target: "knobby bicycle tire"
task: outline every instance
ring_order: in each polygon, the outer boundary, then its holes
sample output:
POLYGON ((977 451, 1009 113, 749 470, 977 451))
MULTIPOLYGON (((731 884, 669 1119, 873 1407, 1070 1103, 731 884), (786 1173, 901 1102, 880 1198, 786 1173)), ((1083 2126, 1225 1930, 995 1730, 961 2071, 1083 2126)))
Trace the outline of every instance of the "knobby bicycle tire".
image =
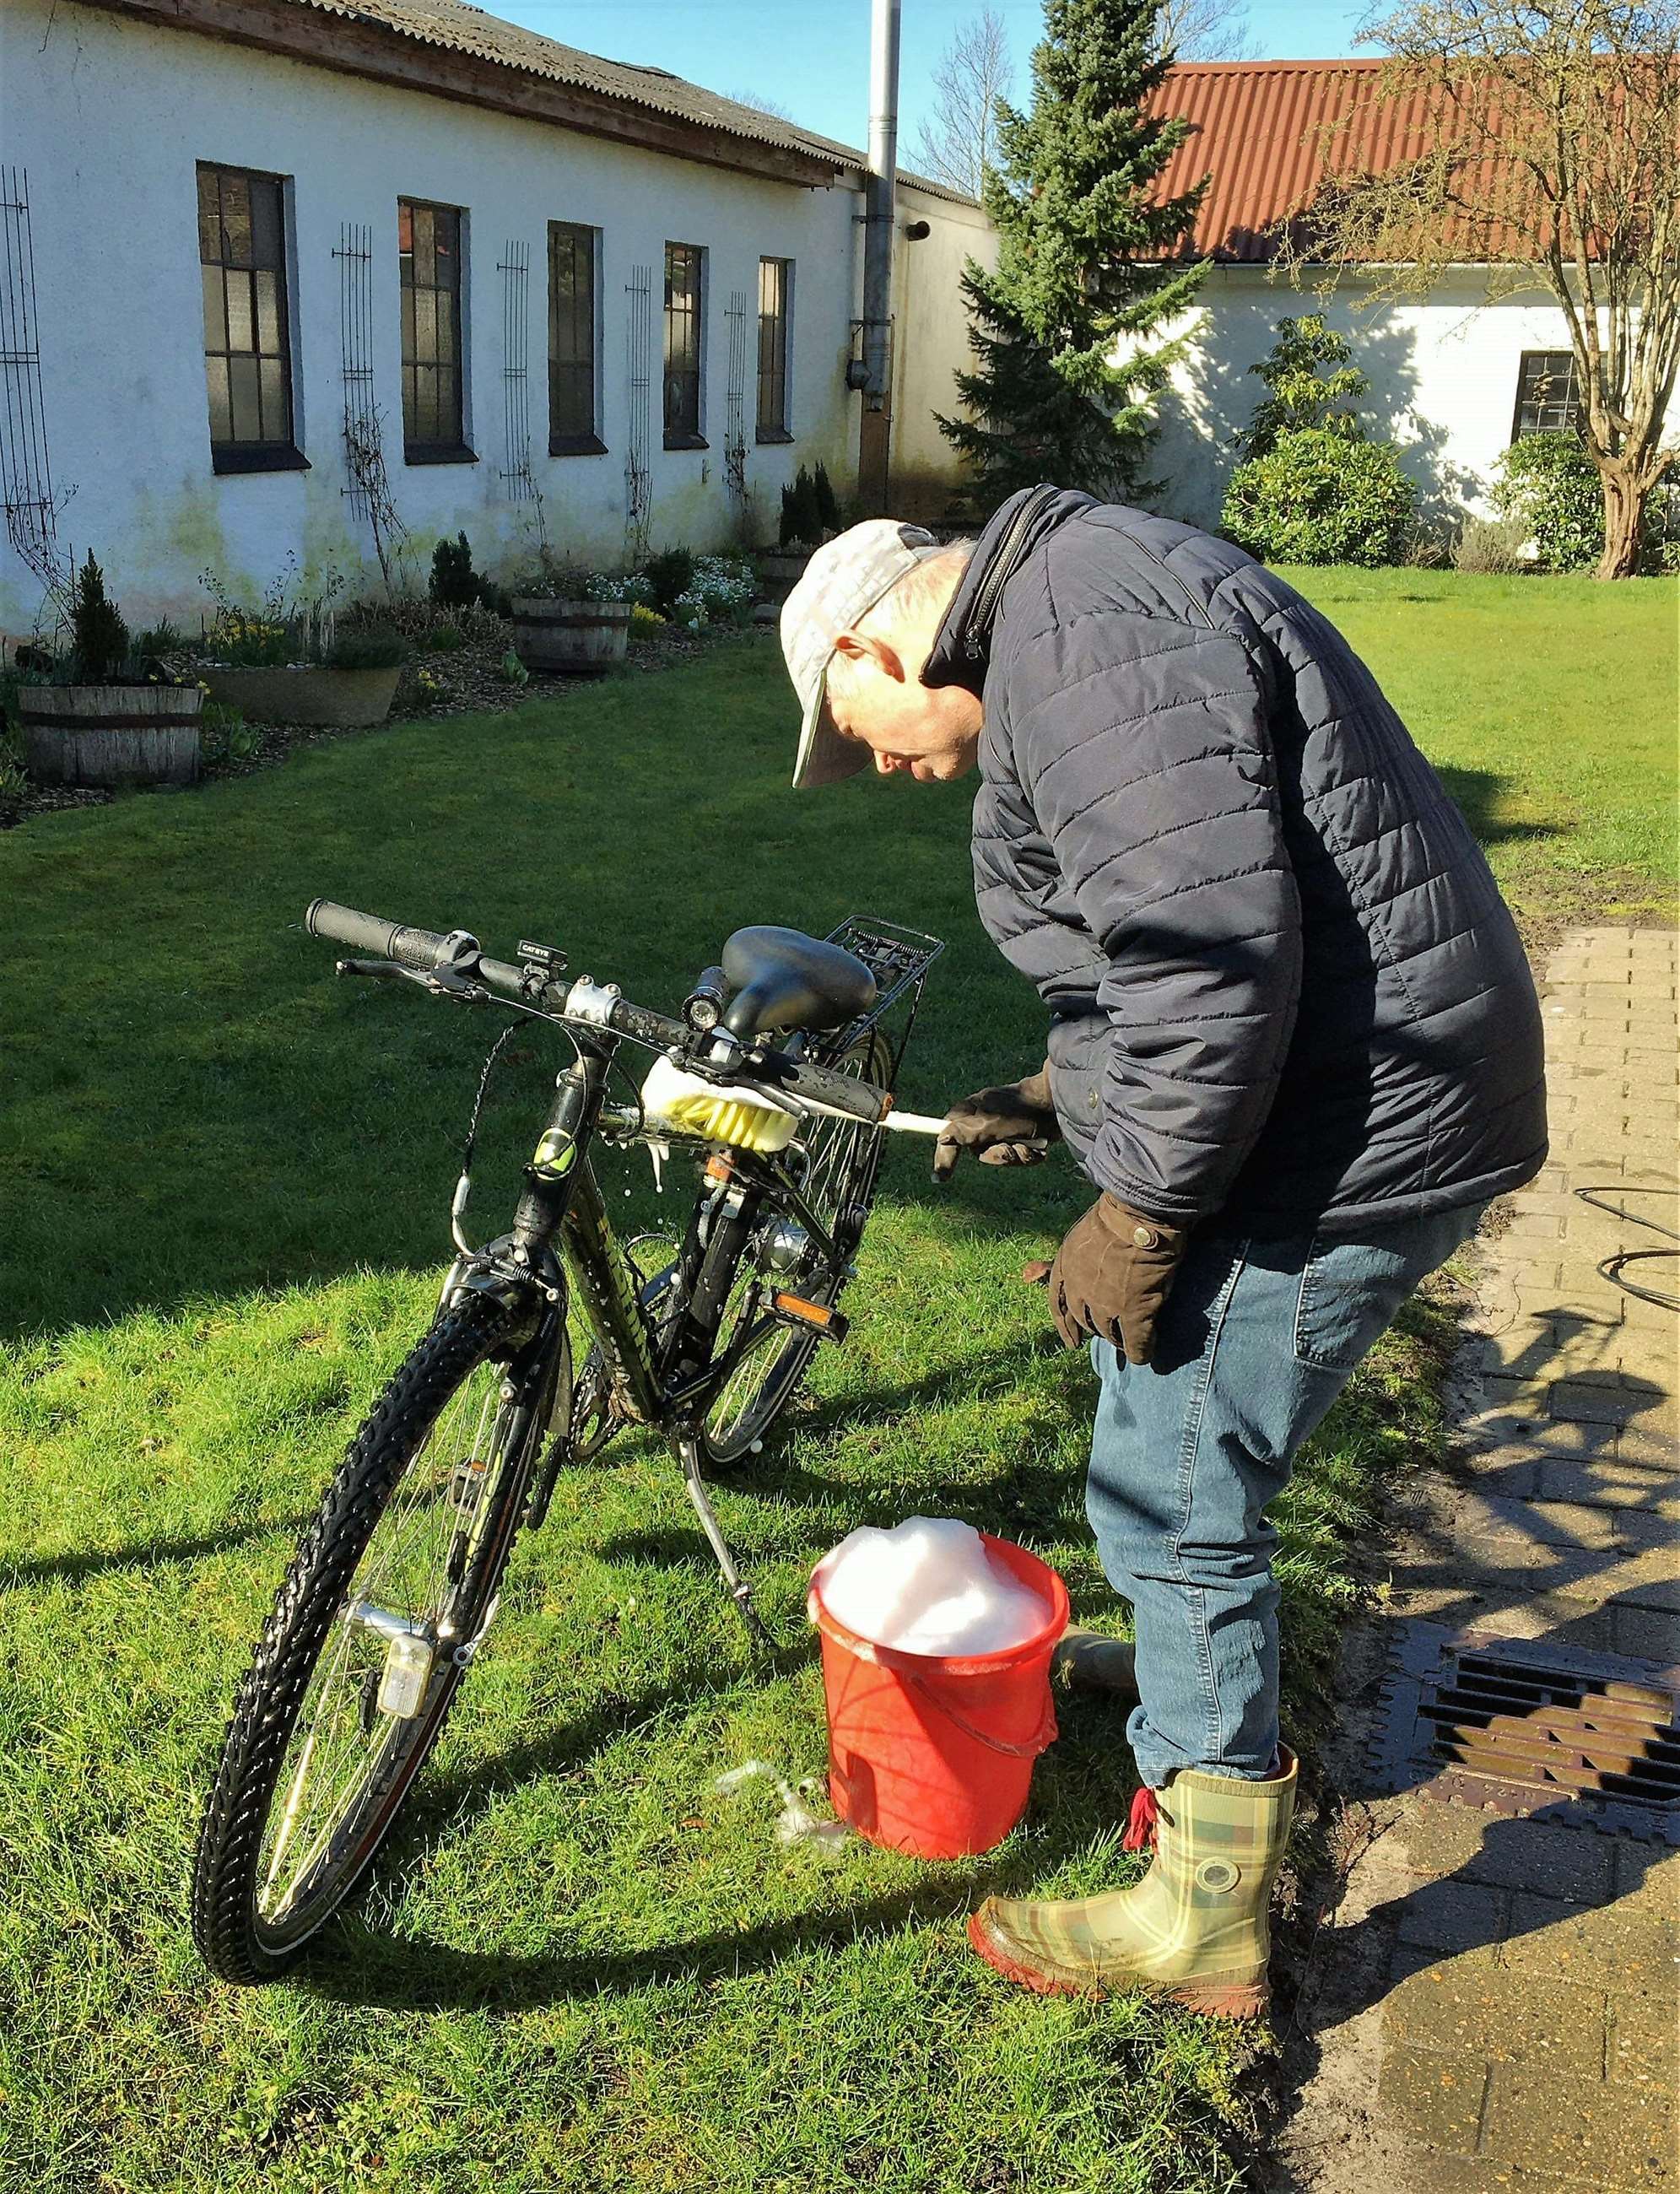
MULTIPOLYGON (((393 1726, 369 1789, 368 1817, 291 1926, 269 1926, 258 1910, 258 1881, 266 1829, 298 1715, 361 1559, 410 1467, 455 1397, 509 1338, 509 1312, 494 1298, 476 1293, 444 1309, 390 1381, 353 1441, 294 1557, 239 1690, 198 1839, 192 1898, 192 1934, 210 1969, 229 1983, 252 1984, 278 1978, 359 1885, 440 1733, 466 1670, 440 1654, 420 1714, 393 1726)), ((492 1602, 516 1532, 532 1442, 526 1439, 524 1453, 490 1490, 483 1540, 490 1554, 468 1586, 472 1604, 460 1608, 472 1635, 492 1602)))

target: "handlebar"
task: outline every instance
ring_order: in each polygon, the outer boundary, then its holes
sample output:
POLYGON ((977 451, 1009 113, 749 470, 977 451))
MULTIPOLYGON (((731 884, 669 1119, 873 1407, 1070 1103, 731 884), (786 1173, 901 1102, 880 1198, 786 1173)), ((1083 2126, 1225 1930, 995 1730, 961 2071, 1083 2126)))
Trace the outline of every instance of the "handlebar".
MULTIPOLYGON (((714 1039, 687 1024, 634 1005, 614 989, 546 976, 542 970, 490 959, 465 930, 444 934, 394 922, 318 898, 305 911, 307 932, 344 944, 420 976, 447 971, 565 1020, 606 1030, 659 1050, 682 1051, 691 1065, 697 1048, 714 1039)), ((754 1045, 729 1065, 731 1079, 754 1078, 874 1124, 890 1109, 889 1094, 866 1083, 765 1046, 754 1045)))

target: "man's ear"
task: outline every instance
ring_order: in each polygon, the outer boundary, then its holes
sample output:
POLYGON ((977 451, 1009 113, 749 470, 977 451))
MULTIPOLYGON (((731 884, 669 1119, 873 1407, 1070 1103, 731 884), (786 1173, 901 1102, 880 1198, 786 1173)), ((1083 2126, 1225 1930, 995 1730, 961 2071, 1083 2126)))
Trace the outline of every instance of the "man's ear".
POLYGON ((835 652, 852 661, 867 658, 886 676, 898 683, 905 682, 906 673, 903 659, 891 644, 878 635, 849 629, 837 635, 834 643, 835 652))

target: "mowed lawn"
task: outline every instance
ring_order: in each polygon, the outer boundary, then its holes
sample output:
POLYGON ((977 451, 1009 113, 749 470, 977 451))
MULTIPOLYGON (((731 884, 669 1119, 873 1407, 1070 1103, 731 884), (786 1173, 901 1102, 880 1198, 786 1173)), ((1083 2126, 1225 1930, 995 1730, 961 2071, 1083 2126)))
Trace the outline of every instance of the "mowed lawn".
MULTIPOLYGON (((902 1085, 919 1109, 1039 1059, 1040 1011, 978 932, 966 871, 966 792, 867 781, 802 799, 786 793, 789 714, 773 649, 746 641, 691 668, 535 699, 516 715, 406 727, 302 750, 278 772, 43 819, 0 840, 9 938, 0 1152, 0 1424, 13 1489, 0 1526, 1 2182, 52 2190, 603 2189, 1203 2194, 1238 2183, 1268 2039, 1142 2005, 1046 2002, 1010 1991, 971 1958, 962 1918, 987 1886, 1065 1894, 1127 1880, 1141 1864, 1116 1849, 1132 1778, 1119 1717, 1068 1701, 1026 1824, 989 1860, 935 1867, 853 1845, 836 1861, 778 1847, 763 1785, 725 1801, 714 1780, 751 1756, 802 1777, 823 1760, 821 1695, 800 1614, 810 1564, 856 1522, 954 1513, 1026 1541, 1063 1568, 1080 1614, 1118 1625, 1081 1519, 1089 1370, 1047 1342, 1042 1302, 1016 1278, 1087 1200, 1065 1161, 1018 1176, 969 1169, 935 1192, 921 1148, 894 1147, 860 1261, 852 1339, 819 1362, 811 1399, 719 1505, 788 1651, 771 1666, 751 1658, 663 1454, 628 1438, 560 1486, 545 1530, 520 1549, 498 1623, 431 1772, 356 1915, 330 1928, 292 1984, 240 1994, 208 1981, 184 1915, 192 1838, 234 1683, 306 1514, 370 1398, 426 1320, 447 1250, 446 1208, 479 1064, 497 1024, 403 991, 339 985, 298 917, 317 893, 440 929, 464 923, 499 950, 536 935, 646 1003, 669 1008, 734 925, 771 919, 821 931, 858 909, 947 936, 902 1085)), ((1427 608, 1360 574, 1312 578, 1443 760, 1493 779, 1471 803, 1509 878, 1602 876, 1660 902, 1660 770, 1671 728, 1673 591, 1531 583, 1511 597, 1408 572, 1427 608), (1621 727, 1614 816, 1598 813, 1578 737, 1594 709, 1621 727), (1645 668, 1610 679, 1603 619, 1645 668)), ((1416 1306, 1322 1431, 1283 1508, 1292 1727, 1304 1732, 1335 1628, 1358 1592, 1378 1489, 1436 1437, 1442 1316, 1416 1306)), ((498 1224, 559 1054, 541 1036, 516 1043, 493 1106, 471 1224, 498 1224)), ((643 1165, 607 1176, 628 1226, 680 1223, 682 1180, 656 1202, 643 1165)))

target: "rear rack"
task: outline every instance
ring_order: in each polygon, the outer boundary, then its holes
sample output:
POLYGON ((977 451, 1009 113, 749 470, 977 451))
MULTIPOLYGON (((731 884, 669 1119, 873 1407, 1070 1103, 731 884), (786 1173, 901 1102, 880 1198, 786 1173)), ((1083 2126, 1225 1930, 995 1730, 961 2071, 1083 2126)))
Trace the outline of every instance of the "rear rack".
POLYGON ((829 939, 864 962, 874 977, 878 991, 874 1005, 844 1028, 823 1039, 817 1049, 821 1056, 836 1059, 845 1054, 865 1031, 880 1025, 893 1008, 908 996, 909 1009, 893 1048, 895 1074, 909 1040, 929 969, 945 948, 943 939, 889 921, 853 915, 847 917, 829 934, 829 939))

